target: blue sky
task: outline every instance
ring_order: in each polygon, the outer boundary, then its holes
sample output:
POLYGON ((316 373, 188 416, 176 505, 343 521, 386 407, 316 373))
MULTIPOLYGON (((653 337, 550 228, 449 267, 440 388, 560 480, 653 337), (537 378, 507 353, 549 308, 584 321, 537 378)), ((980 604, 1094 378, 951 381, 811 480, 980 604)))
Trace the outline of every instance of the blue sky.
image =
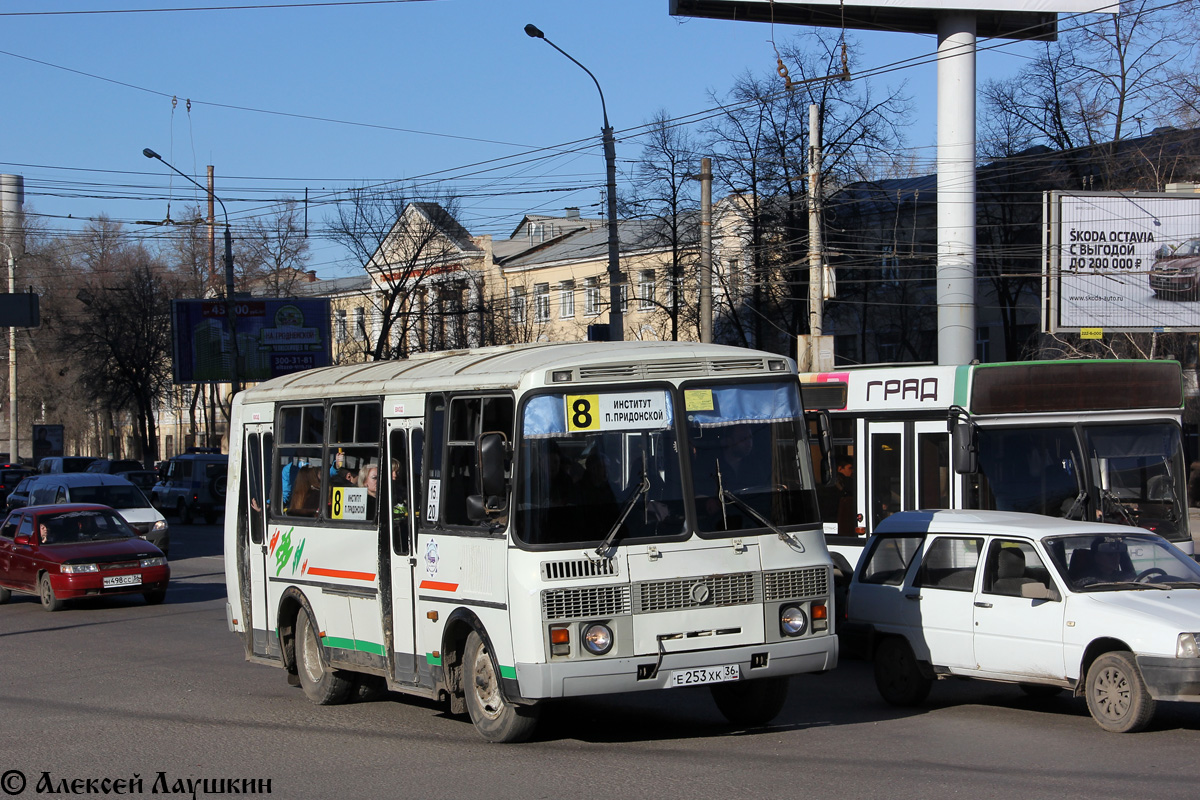
MULTIPOLYGON (((710 109, 709 90, 723 94, 741 74, 774 75, 775 56, 770 39, 785 40, 801 29, 752 23, 672 18, 666 0, 421 0, 386 4, 73 15, 44 13, 89 9, 151 9, 223 5, 209 0, 11 0, 0 3, 4 109, 0 117, 0 171, 25 175, 27 204, 51 230, 68 230, 101 213, 127 223, 166 217, 168 197, 173 219, 202 194, 140 153, 147 146, 201 181, 210 163, 235 224, 279 196, 313 197, 309 221, 315 230, 331 210, 315 201, 346 187, 389 180, 448 180, 446 192, 463 194, 461 219, 471 232, 507 236, 525 210, 556 214, 569 205, 597 215, 604 174, 598 139, 601 115, 595 88, 585 74, 550 47, 523 34, 530 21, 597 75, 617 134, 645 122, 661 109, 677 117, 710 109), (559 146, 591 137, 597 145, 578 153, 559 146)), ((911 59, 922 62, 875 79, 880 91, 905 81, 916 111, 908 142, 924 160, 933 158, 936 73, 928 58, 937 45, 930 35, 856 33, 858 63, 864 71, 911 59)), ((1012 74, 1037 45, 1008 44, 979 56, 978 78, 1012 74)), ((326 278, 349 273, 339 250, 318 237, 314 237, 311 266, 326 278)), ((618 141, 618 158, 633 159, 640 149, 635 142, 618 141)), ((231 0, 227 5, 276 5, 282 0, 231 0)))

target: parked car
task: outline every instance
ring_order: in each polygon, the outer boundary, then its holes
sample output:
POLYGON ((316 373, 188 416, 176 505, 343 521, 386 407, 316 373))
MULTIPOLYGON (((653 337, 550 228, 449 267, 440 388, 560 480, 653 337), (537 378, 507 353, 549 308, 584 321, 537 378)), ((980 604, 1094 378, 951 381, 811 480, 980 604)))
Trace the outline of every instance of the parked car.
POLYGON ((11 511, 17 508, 28 505, 28 500, 29 492, 35 480, 39 475, 35 473, 22 479, 14 488, 10 490, 5 500, 7 511, 11 511))
POLYGON ((59 611, 67 600, 83 597, 141 593, 149 604, 161 603, 165 598, 171 573, 165 555, 153 545, 145 541, 110 507, 88 504, 59 505, 28 507, 11 512, 0 527, 0 603, 8 602, 13 592, 37 594, 45 611, 59 611))
POLYGON ((152 489, 158 478, 158 474, 152 470, 138 469, 114 473, 116 476, 124 478, 132 483, 140 489, 149 497, 152 489))
POLYGON ((935 679, 957 676, 1015 683, 1036 697, 1067 690, 1084 699, 1099 726, 1113 732, 1137 732, 1150 722, 1158 700, 1200 701, 1200 565, 1169 542, 1145 529, 1006 512, 976 511, 909 511, 886 518, 868 542, 849 589, 848 622, 866 627, 877 687, 884 699, 896 705, 917 705, 926 698, 935 679))
POLYGON ((119 474, 123 472, 137 470, 144 470, 144 465, 142 462, 130 459, 115 459, 100 458, 92 461, 84 471, 92 473, 119 474))
POLYGON ((228 455, 210 452, 190 452, 172 457, 160 471, 160 481, 151 489, 151 499, 155 506, 165 513, 178 513, 181 524, 190 524, 197 515, 202 516, 208 524, 213 524, 224 510, 228 467, 228 455))
POLYGON ((38 462, 38 472, 43 474, 84 472, 95 459, 91 457, 45 457, 38 462))
POLYGON ((105 505, 115 509, 138 534, 159 548, 164 555, 168 555, 170 542, 169 527, 163 515, 153 507, 144 493, 129 481, 116 476, 91 473, 72 473, 31 476, 27 505, 45 505, 61 503, 88 503, 105 505))
POLYGON ((0 501, 7 503, 7 498, 11 491, 25 478, 35 473, 31 469, 18 466, 14 466, 0 465, 0 501))
POLYGON ((1149 272, 1149 282, 1154 294, 1165 298, 1200 299, 1200 237, 1184 241, 1173 249, 1165 245, 1156 252, 1156 259, 1149 272))

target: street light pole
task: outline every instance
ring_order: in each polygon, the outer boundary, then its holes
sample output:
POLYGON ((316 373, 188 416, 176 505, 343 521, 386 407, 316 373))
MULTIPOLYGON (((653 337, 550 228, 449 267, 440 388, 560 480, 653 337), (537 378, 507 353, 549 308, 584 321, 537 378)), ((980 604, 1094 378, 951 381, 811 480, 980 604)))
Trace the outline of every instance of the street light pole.
MULTIPOLYGON (((19 463, 18 403, 17 382, 16 340, 16 327, 12 325, 9 329, 9 398, 10 404, 9 427, 9 463, 19 463)), ((0 243, 8 251, 8 291, 10 295, 15 293, 15 257, 12 249, 5 241, 0 243)))
POLYGON ((233 350, 233 357, 231 367, 231 397, 240 391, 239 372, 238 368, 239 350, 236 331, 233 301, 234 289, 234 267, 231 230, 228 214, 224 202, 209 189, 207 189, 192 178, 175 167, 150 148, 144 148, 142 152, 145 157, 158 160, 173 171, 192 183, 217 201, 221 206, 226 222, 224 237, 225 252, 224 257, 226 290, 225 295, 225 305, 228 328, 233 350))
POLYGON ((598 80, 585 66, 545 37, 544 33, 532 24, 527 24, 524 29, 528 37, 541 39, 585 71, 593 81, 600 95, 603 117, 602 137, 607 177, 608 276, 610 287, 609 341, 623 341, 623 317, 621 295, 624 282, 619 263, 619 246, 617 218, 615 141, 613 129, 609 123, 603 93, 598 80))

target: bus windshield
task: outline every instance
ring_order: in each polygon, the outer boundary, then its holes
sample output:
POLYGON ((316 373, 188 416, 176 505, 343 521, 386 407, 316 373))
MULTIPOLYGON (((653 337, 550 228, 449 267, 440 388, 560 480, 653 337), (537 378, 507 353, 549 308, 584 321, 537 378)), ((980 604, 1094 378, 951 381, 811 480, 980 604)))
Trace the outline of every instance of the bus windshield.
POLYGON ((671 392, 663 388, 638 388, 591 395, 541 394, 524 405, 515 494, 515 530, 517 538, 528 545, 566 545, 600 542, 612 535, 614 542, 655 537, 677 537, 684 531, 684 502, 671 392))
POLYGON ((701 535, 810 523, 818 519, 797 387, 794 382, 774 381, 736 384, 686 384, 681 396, 668 389, 626 389, 593 395, 541 394, 523 406, 515 497, 515 537, 528 545, 565 545, 683 537, 686 517, 691 514, 701 535), (675 416, 681 398, 687 438, 684 449, 677 440, 675 416))
POLYGON ((809 454, 799 449, 806 441, 798 390, 794 383, 775 382, 736 385, 688 386, 685 390, 687 436, 697 525, 700 533, 734 531, 808 523, 818 520, 809 454))
POLYGON ((1134 525, 1147 528, 1173 541, 1187 535, 1183 482, 1185 478, 1181 438, 1177 425, 1158 423, 1080 425, 1081 443, 1074 426, 1023 428, 981 427, 979 431, 979 471, 974 489, 973 507, 1036 513, 1056 517, 1134 525))

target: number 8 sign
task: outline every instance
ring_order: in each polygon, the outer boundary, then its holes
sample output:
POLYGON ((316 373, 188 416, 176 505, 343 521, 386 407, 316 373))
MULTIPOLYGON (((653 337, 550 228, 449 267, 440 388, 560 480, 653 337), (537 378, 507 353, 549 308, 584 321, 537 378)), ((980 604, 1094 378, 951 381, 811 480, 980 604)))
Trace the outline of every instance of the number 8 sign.
POLYGON ((595 431, 600 429, 600 424, 598 412, 599 402, 599 395, 569 395, 565 397, 567 417, 567 430, 572 432, 577 431, 595 431))

